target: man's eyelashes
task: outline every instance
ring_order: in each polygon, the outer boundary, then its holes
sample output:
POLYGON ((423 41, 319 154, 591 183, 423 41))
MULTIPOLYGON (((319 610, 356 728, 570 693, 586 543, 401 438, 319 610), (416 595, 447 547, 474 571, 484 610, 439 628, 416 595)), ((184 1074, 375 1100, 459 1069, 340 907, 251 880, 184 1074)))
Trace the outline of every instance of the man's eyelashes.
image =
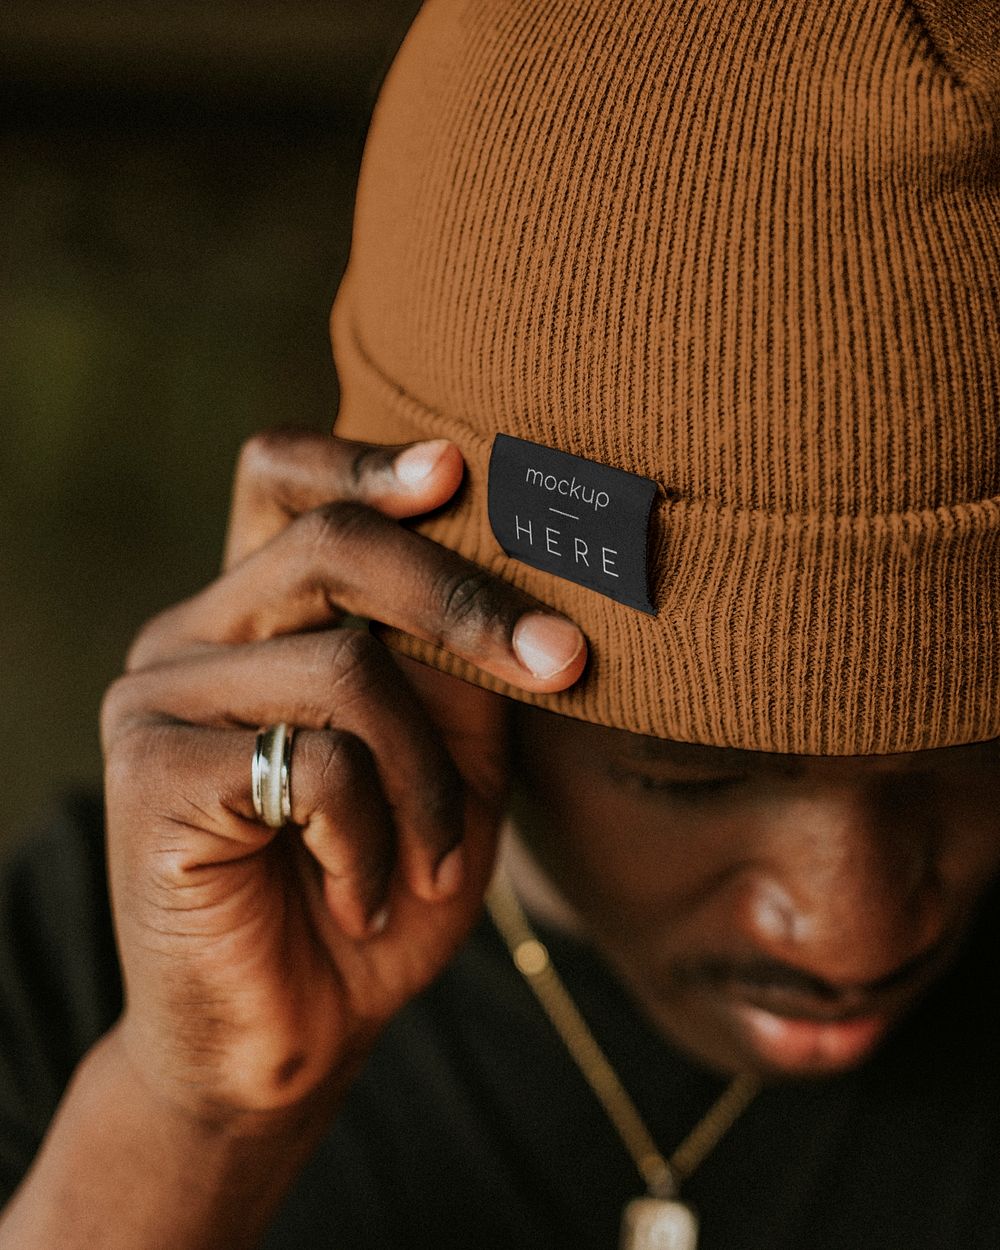
POLYGON ((609 775, 617 784, 642 791, 663 794, 690 802, 706 801, 733 790, 747 779, 743 776, 732 776, 697 779, 683 779, 659 777, 653 774, 613 762, 608 769, 609 775))

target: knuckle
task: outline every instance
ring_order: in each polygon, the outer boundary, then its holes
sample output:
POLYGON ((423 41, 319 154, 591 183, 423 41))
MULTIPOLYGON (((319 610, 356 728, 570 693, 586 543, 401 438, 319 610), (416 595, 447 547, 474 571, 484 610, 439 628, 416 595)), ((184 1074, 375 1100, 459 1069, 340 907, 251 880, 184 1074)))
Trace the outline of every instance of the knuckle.
POLYGON ((276 463, 283 458, 289 439, 289 432, 278 429, 269 429, 256 432, 244 441, 239 451, 237 461, 237 478, 243 479, 257 480, 268 477, 273 473, 276 463))
POLYGON ((362 443, 350 444, 347 450, 346 471, 348 483, 351 489, 360 495, 364 494, 366 488, 375 476, 384 473, 387 454, 385 449, 378 445, 362 443))
POLYGON ((134 724, 116 734, 105 749, 104 762, 104 785, 109 798, 134 789, 140 781, 151 773, 151 756, 154 751, 153 736, 147 727, 134 724))
POLYGON ((135 704, 135 680, 127 674, 122 674, 114 680, 104 693, 101 700, 99 712, 99 727, 102 749, 106 751, 121 733, 123 724, 127 722, 135 704))
POLYGON ((327 694, 348 690, 368 690, 372 685, 381 655, 380 645, 366 630, 346 628, 335 632, 328 642, 324 678, 327 694))
POLYGON ((350 501, 337 501, 328 503, 301 515, 296 525, 296 543, 301 544, 299 558, 303 568, 303 591, 334 609, 345 580, 366 560, 365 544, 372 527, 372 511, 361 504, 350 501))
POLYGON ((355 501, 339 500, 324 504, 303 515, 300 522, 304 540, 309 549, 318 553, 325 560, 336 560, 348 540, 370 529, 372 513, 370 509, 355 501))
POLYGON ((373 696, 382 686, 381 677, 386 659, 382 645, 362 628, 345 627, 318 632, 313 639, 304 639, 303 662, 309 685, 309 722, 319 727, 326 724, 334 706, 340 709, 373 696))
POLYGON ((316 786, 320 794, 339 794, 356 789, 364 776, 372 771, 372 757, 365 743, 355 735, 343 730, 329 730, 321 736, 317 763, 316 786))
POLYGON ((508 614, 491 575, 482 569, 450 571, 441 578, 436 589, 436 597, 440 605, 444 639, 456 632, 492 633, 507 623, 508 614))

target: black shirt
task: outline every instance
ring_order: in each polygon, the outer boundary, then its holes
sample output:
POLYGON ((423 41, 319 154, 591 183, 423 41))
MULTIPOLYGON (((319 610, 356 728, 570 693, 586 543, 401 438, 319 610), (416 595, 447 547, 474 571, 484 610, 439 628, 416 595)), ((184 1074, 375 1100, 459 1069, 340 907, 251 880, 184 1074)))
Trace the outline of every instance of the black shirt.
MULTIPOLYGON (((440 977, 391 1022, 336 1121, 302 1173, 261 1245, 267 1250, 401 1250, 429 1244, 441 1250, 615 1250, 622 1205, 643 1190, 634 1166, 484 913, 469 940, 440 977)), ((995 1250, 1000 1246, 1000 987, 997 970, 1000 899, 992 896, 958 963, 870 1061, 845 1077, 771 1088, 758 1098, 684 1188, 702 1221, 701 1250, 995 1250)), ((43 830, 10 848, 0 873, 0 1201, 4 1201, 27 1169, 77 1061, 121 1011, 121 988, 105 887, 101 805, 96 796, 76 795, 43 830)), ((575 940, 539 924, 560 973, 665 1154, 669 1154, 721 1092, 724 1083, 681 1056, 658 1035, 599 956, 575 940)))

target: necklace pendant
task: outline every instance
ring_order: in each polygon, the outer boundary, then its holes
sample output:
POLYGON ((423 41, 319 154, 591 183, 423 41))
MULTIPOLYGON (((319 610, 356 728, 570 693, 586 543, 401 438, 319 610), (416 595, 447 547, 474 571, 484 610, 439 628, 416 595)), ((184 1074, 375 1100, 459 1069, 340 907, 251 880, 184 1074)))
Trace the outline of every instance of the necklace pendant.
POLYGON ((621 1229, 620 1250, 696 1250, 698 1237, 698 1220, 692 1209, 682 1202, 647 1196, 632 1199, 624 1209, 621 1229))

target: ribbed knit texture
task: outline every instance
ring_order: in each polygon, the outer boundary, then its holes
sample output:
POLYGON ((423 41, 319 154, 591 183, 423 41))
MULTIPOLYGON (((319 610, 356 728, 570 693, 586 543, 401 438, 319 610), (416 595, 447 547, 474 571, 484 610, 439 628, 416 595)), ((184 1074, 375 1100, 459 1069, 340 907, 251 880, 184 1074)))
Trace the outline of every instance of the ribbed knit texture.
POLYGON ((427 0, 390 73, 377 106, 361 172, 351 260, 333 311, 334 349, 343 395, 337 433, 386 443, 445 435, 462 447, 469 475, 461 500, 419 528, 578 620, 590 639, 592 660, 583 682, 563 695, 525 696, 423 643, 400 643, 410 653, 485 686, 595 722, 674 739, 763 750, 844 755, 914 750, 1000 737, 1000 2, 770 0, 427 0), (650 543, 653 618, 504 556, 488 528, 485 483, 490 443, 499 430, 654 478, 663 486, 650 543))

